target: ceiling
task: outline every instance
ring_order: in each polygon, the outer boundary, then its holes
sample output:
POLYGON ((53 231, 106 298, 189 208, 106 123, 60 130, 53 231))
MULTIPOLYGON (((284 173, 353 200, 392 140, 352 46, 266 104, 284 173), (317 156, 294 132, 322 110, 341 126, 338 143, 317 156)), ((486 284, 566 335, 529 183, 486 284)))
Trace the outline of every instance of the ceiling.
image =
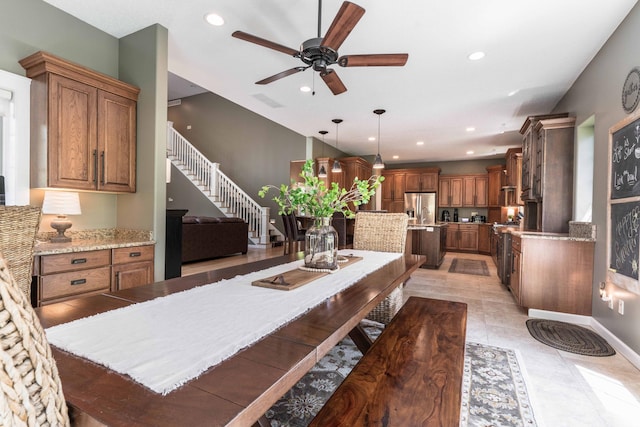
MULTIPOLYGON (((367 11, 339 49, 339 54, 409 53, 405 67, 333 67, 349 90, 335 97, 312 68, 264 86, 254 82, 302 64, 300 60, 274 50, 231 37, 233 31, 240 30, 294 49, 307 39, 317 37, 318 3, 314 0, 108 0, 93 1, 44 0, 53 5, 118 38, 158 22, 169 30, 169 100, 186 96, 204 88, 303 135, 319 137, 318 130, 329 130, 325 142, 335 144, 336 127, 330 120, 340 117, 338 148, 353 155, 374 155, 377 145, 378 121, 373 109, 387 109, 380 119, 380 152, 386 163, 408 163, 496 157, 521 141, 518 132, 527 115, 549 113, 638 0, 455 0, 441 1, 407 0, 393 1, 353 0, 367 11), (224 17, 225 25, 214 28, 203 17, 212 11, 224 17), (468 60, 469 53, 483 51, 487 55, 479 61, 468 60), (315 88, 315 95, 298 90, 303 84, 315 88)), ((323 0, 321 35, 325 34, 343 0, 323 0)), ((622 82, 625 76, 611 76, 622 82)))

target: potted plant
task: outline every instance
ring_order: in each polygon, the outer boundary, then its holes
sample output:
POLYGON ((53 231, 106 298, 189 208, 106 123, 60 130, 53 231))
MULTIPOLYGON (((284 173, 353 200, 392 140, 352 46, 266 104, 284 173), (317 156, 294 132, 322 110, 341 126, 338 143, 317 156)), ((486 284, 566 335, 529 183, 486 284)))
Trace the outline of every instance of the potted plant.
POLYGON ((372 176, 365 180, 355 178, 349 189, 339 187, 337 183, 333 182, 328 186, 313 173, 314 160, 310 159, 305 162, 300 175, 303 180, 300 184, 294 181, 289 185, 283 184, 279 187, 271 185, 263 186, 259 193, 260 197, 265 197, 270 190, 275 190, 279 193, 272 199, 279 205, 279 215, 302 212, 314 219, 314 225, 308 229, 305 235, 305 267, 319 269, 333 270, 337 268, 337 233, 331 225, 332 215, 336 212, 341 212, 348 218, 353 218, 355 215, 351 208, 368 203, 385 177, 379 176, 372 176))

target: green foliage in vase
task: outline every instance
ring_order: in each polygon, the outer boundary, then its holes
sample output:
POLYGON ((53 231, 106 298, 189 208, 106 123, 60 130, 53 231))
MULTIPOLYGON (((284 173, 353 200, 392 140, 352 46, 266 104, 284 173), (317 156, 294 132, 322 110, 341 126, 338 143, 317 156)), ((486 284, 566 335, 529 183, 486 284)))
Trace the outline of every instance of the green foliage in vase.
POLYGON ((291 185, 283 184, 279 187, 271 185, 264 185, 258 194, 263 199, 271 189, 279 192, 273 199, 279 206, 279 215, 286 214, 300 210, 305 214, 315 218, 324 218, 331 217, 334 212, 343 212, 345 217, 352 218, 355 214, 350 208, 350 202, 355 206, 368 203, 371 198, 384 179, 382 176, 372 176, 366 180, 355 178, 349 189, 339 187, 334 181, 329 187, 313 173, 314 160, 310 159, 305 162, 300 175, 303 179, 303 183, 297 183, 292 180, 291 185))

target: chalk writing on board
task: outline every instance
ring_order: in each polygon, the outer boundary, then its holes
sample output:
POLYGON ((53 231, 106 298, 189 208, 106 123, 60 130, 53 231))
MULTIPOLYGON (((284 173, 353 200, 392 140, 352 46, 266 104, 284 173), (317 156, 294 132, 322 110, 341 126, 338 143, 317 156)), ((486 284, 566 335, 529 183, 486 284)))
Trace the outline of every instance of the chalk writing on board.
POLYGON ((639 255, 639 242, 640 238, 639 234, 640 222, 640 202, 628 202, 628 203, 611 204, 611 247, 610 268, 615 270, 618 273, 634 279, 638 279, 639 255))
POLYGON ((612 134, 611 157, 611 198, 616 199, 636 196, 640 195, 640 178, 639 174, 640 158, 640 119, 639 119, 612 134))

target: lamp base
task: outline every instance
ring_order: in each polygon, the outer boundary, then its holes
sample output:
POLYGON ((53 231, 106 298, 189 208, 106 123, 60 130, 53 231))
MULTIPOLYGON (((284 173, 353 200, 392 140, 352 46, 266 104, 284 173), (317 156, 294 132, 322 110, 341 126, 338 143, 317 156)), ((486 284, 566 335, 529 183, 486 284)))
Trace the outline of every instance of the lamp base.
POLYGON ((56 219, 51 222, 51 227, 57 231, 58 235, 50 238, 50 242, 55 243, 66 243, 71 242, 72 239, 64 234, 66 230, 72 226, 71 220, 70 222, 65 215, 59 215, 56 219))

